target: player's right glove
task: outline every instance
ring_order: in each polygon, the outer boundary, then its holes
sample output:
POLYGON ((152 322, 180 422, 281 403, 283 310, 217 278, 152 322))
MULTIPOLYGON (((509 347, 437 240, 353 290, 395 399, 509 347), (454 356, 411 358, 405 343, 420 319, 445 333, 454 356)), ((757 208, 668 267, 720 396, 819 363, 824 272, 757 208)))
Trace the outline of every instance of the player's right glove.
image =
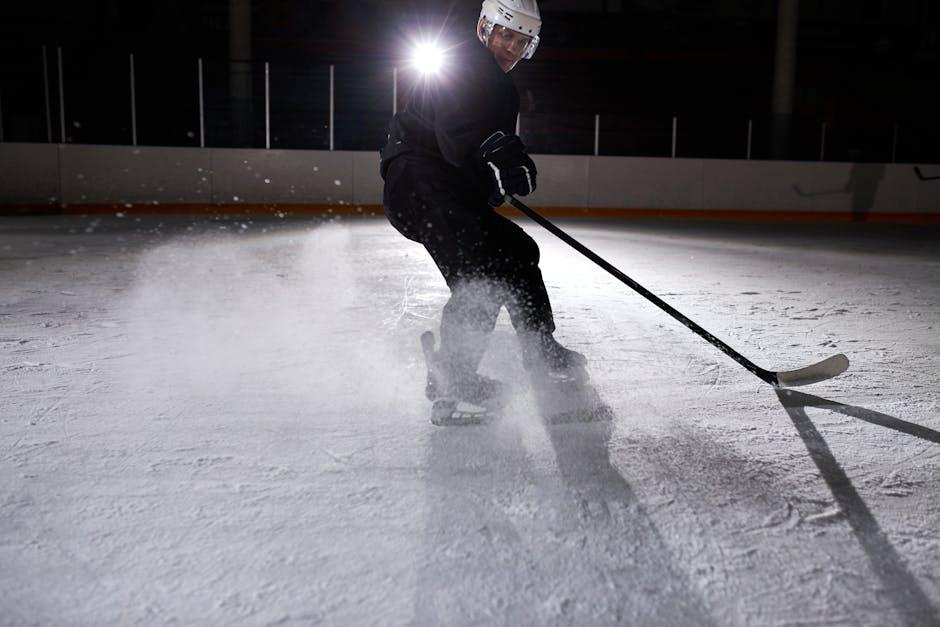
POLYGON ((537 171, 534 163, 527 153, 524 145, 517 135, 508 135, 501 131, 497 131, 483 142, 478 152, 478 158, 490 183, 489 204, 495 208, 504 204, 506 194, 526 196, 536 189, 536 181, 537 171))

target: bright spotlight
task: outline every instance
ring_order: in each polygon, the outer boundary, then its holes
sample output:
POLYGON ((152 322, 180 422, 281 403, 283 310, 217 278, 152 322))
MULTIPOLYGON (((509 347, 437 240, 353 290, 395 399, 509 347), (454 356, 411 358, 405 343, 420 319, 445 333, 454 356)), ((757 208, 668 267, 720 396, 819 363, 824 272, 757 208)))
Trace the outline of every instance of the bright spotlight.
POLYGON ((414 48, 411 59, 412 65, 418 69, 422 74, 435 74, 442 68, 444 59, 444 51, 435 43, 429 42, 419 44, 414 48))

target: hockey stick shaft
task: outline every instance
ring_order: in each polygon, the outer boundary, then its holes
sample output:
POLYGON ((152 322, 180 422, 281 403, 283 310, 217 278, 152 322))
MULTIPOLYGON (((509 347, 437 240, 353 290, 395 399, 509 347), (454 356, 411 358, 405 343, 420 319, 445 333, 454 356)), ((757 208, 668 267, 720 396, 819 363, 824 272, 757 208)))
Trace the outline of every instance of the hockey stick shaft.
POLYGON ((771 385, 778 385, 776 373, 761 368, 670 305, 565 232, 543 216, 512 196, 507 196, 510 204, 599 266, 623 283, 660 308, 685 326, 730 357, 750 372, 771 385))

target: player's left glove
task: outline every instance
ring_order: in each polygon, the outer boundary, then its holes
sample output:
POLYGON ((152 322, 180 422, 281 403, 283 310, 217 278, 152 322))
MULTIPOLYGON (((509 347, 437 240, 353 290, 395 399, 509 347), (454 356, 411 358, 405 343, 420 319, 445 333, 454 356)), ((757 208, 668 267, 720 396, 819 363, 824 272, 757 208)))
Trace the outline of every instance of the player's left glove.
POLYGON ((517 135, 508 135, 501 131, 497 131, 483 142, 478 152, 478 158, 490 182, 489 204, 494 207, 501 206, 507 194, 526 196, 535 190, 537 171, 534 163, 527 153, 524 145, 517 135))

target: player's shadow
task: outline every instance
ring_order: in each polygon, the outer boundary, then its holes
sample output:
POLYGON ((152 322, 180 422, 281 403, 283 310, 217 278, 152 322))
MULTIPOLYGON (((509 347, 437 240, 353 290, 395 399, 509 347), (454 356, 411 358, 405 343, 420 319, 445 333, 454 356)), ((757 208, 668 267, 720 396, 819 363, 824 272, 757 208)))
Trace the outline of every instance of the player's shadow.
POLYGON ((908 570, 903 560, 890 543, 871 512, 806 412, 807 407, 827 409, 936 443, 940 443, 940 432, 878 412, 789 390, 777 390, 778 398, 795 426, 810 455, 859 541, 870 562, 873 571, 901 614, 906 624, 913 625, 937 624, 938 616, 917 580, 908 570))
POLYGON ((803 198, 814 198, 823 196, 851 194, 851 219, 856 222, 865 222, 873 207, 886 170, 884 164, 874 163, 854 163, 850 171, 849 177, 844 186, 836 188, 810 191, 805 191, 797 185, 793 186, 794 191, 803 198))
POLYGON ((608 586, 615 587, 619 605, 618 616, 632 624, 703 625, 713 624, 703 602, 685 575, 674 566, 671 552, 652 521, 640 504, 633 490, 610 460, 609 447, 613 424, 610 420, 598 422, 549 426, 548 430, 560 473, 580 513, 581 523, 588 536, 589 545, 583 549, 584 554, 595 560, 597 567, 608 566, 613 575, 608 581, 608 586))
POLYGON ((845 190, 852 195, 852 220, 858 222, 865 222, 874 205, 877 193, 885 174, 885 165, 878 163, 855 163, 852 167, 845 190))
POLYGON ((517 529, 519 525, 505 509, 505 503, 513 501, 523 486, 531 483, 529 460, 518 431, 500 424, 478 427, 436 427, 430 432, 428 455, 423 479, 425 494, 423 530, 417 556, 415 610, 414 625, 481 624, 495 620, 505 624, 524 624, 531 598, 517 590, 517 573, 530 573, 539 564, 530 551, 520 545, 522 538, 517 529))
POLYGON ((532 624, 598 622, 597 608, 602 608, 610 624, 712 625, 697 592, 674 562, 670 551, 629 486, 611 462, 608 452, 611 422, 547 426, 562 480, 537 460, 524 441, 532 425, 519 422, 538 420, 537 411, 481 427, 435 429, 431 432, 425 477, 424 526, 417 557, 414 625, 473 624, 532 624))

